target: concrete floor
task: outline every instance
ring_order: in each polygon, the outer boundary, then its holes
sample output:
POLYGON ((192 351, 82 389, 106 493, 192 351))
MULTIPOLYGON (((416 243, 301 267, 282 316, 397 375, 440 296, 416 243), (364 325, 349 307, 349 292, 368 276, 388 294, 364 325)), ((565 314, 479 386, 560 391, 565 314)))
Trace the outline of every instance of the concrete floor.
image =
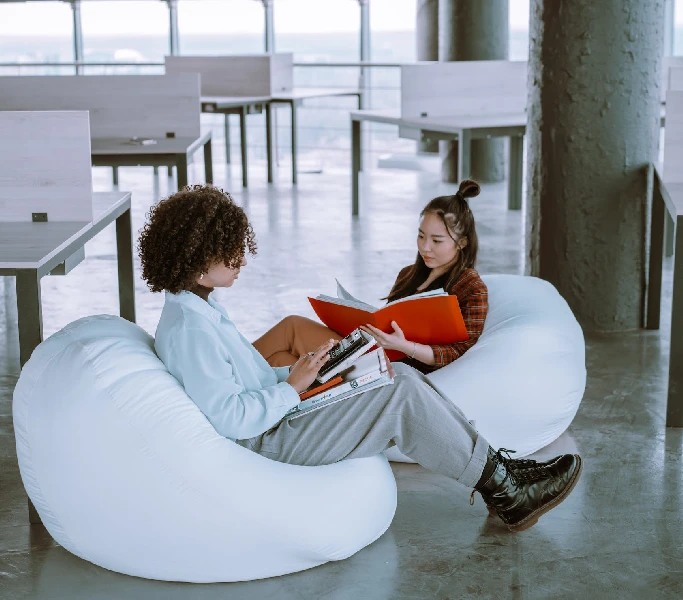
MULTIPOLYGON (((480 498, 471 508, 467 490, 416 465, 394 465, 399 490, 398 509, 391 528, 380 540, 349 559, 280 578, 239 584, 188 585, 148 581, 109 572, 72 556, 54 543, 42 527, 28 527, 25 497, 16 462, 11 417, 11 395, 19 373, 14 280, 0 277, 0 598, 83 599, 313 599, 340 600, 462 598, 680 598, 683 594, 683 484, 681 476, 682 432, 664 427, 668 341, 670 276, 665 277, 663 333, 639 331, 615 335, 587 335, 588 386, 581 408, 569 431, 539 456, 578 450, 586 460, 582 479, 568 500, 525 533, 511 534, 488 515, 480 498)), ((243 272, 235 289, 217 293, 244 334, 252 340, 288 313, 313 315, 305 296, 334 292, 334 277, 367 301, 376 301, 388 292, 396 271, 414 258, 417 214, 428 198, 456 189, 438 182, 437 174, 380 170, 368 171, 364 181, 363 219, 351 220, 348 169, 326 167, 323 175, 301 175, 298 189, 292 189, 284 166, 275 185, 268 187, 259 167, 252 168, 251 187, 243 191, 238 170, 229 174, 216 164, 216 183, 231 191, 249 213, 260 243, 260 253, 243 272), (269 294, 259 293, 266 281, 269 294)), ((111 227, 86 246, 87 260, 67 276, 43 279, 44 328, 46 337, 73 320, 89 314, 117 313, 115 239, 111 227)), ((523 214, 505 209, 505 184, 485 185, 481 196, 472 201, 480 238, 480 272, 522 273, 523 214)), ((151 169, 121 169, 121 189, 133 191, 135 231, 140 228, 150 203, 169 190, 166 178, 154 182, 151 169)), ((153 334, 163 301, 137 281, 138 324, 153 334)), ((95 189, 111 189, 108 169, 95 169, 95 189)))

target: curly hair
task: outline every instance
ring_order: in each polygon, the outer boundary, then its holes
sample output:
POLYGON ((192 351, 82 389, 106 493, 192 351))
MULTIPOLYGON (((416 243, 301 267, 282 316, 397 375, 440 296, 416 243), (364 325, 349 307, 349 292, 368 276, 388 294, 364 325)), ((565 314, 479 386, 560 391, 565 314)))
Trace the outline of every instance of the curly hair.
POLYGON ((247 250, 252 255, 256 254, 257 246, 253 230, 243 209, 236 204, 228 193, 219 188, 208 185, 189 186, 154 205, 147 215, 147 220, 140 234, 137 247, 142 265, 142 276, 152 292, 166 291, 177 293, 193 286, 198 275, 204 272, 212 265, 222 261, 229 268, 238 268, 247 250))

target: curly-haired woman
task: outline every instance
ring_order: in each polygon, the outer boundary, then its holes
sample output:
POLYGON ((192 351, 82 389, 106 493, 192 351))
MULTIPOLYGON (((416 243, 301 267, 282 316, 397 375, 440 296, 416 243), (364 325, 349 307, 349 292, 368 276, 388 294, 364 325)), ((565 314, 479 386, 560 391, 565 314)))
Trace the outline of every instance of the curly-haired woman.
POLYGON ((394 383, 329 406, 293 420, 282 419, 286 412, 299 402, 299 394, 313 382, 321 366, 326 363, 333 339, 323 344, 313 353, 302 356, 292 367, 273 368, 239 332, 225 310, 210 295, 215 287, 231 288, 246 263, 245 252, 256 253, 255 236, 243 210, 220 188, 193 186, 177 193, 153 207, 138 242, 143 274, 151 291, 167 293, 156 335, 155 347, 159 356, 219 434, 252 451, 278 461, 300 465, 321 465, 375 455, 394 445, 426 468, 444 474, 477 491, 513 532, 532 526, 540 516, 561 502, 575 486, 581 470, 581 458, 567 454, 548 464, 513 460, 493 450, 457 407, 438 393, 419 371, 401 363, 395 366, 394 383))
MULTIPOLYGON (((488 309, 488 290, 475 268, 478 250, 478 241, 473 213, 467 200, 480 194, 480 186, 472 180, 463 180, 455 195, 435 197, 421 210, 417 238, 417 254, 414 264, 405 267, 400 271, 386 300, 390 302, 416 294, 443 288, 457 297, 467 332, 469 336, 467 340, 446 344, 421 344, 406 338, 399 323, 393 322, 393 332, 384 332, 370 325, 361 328, 375 338, 381 347, 406 353, 404 362, 425 373, 438 369, 456 360, 477 342, 482 333, 488 309)), ((272 366, 288 365, 329 338, 341 339, 337 333, 317 322, 302 316, 294 315, 285 318, 253 344, 272 366)))

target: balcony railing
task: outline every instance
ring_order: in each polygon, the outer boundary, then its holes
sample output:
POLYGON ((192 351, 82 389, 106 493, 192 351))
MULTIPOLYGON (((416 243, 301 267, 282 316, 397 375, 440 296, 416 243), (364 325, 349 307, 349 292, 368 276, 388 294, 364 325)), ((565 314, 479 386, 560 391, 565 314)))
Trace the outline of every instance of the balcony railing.
MULTIPOLYGON (((356 98, 340 97, 309 100, 299 109, 298 124, 298 141, 300 169, 350 168, 350 123, 347 112, 356 108, 356 98)), ((318 63, 294 62, 294 81, 296 87, 320 87, 361 88, 365 90, 366 108, 377 109, 398 108, 400 104, 400 63, 362 62, 318 63)), ((73 75, 77 70, 84 75, 158 74, 164 73, 164 64, 159 62, 57 62, 53 63, 0 63, 0 75, 73 75)), ((364 125, 364 151, 366 163, 371 167, 382 153, 413 153, 415 149, 414 141, 399 139, 397 129, 389 125, 371 123, 364 125)), ((250 161, 265 160, 265 115, 250 115, 248 119, 248 133, 250 161)), ((290 126, 288 110, 276 110, 276 136, 278 161, 285 162, 290 159, 290 126)), ((215 160, 225 160, 223 118, 219 115, 204 114, 202 118, 203 128, 211 129, 215 140, 215 160)), ((231 130, 231 155, 239 156, 239 134, 234 126, 231 130)))

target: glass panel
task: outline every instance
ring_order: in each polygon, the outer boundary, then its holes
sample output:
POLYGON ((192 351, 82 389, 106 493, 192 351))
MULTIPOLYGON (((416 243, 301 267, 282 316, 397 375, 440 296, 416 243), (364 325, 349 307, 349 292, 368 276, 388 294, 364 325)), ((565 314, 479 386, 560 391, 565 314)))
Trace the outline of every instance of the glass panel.
POLYGON ((293 52, 295 62, 359 62, 360 46, 360 9, 357 0, 277 0, 274 5, 275 50, 279 52, 293 52))
MULTIPOLYGON (((35 2, 31 3, 0 3, 0 62, 20 62, 25 63, 48 62, 73 62, 72 12, 69 4, 61 2, 35 2)), ((24 68, 12 67, 0 67, 0 75, 25 74, 56 74, 64 70, 53 67, 24 68)), ((69 68, 69 72, 73 73, 73 68, 69 68)))
POLYGON ((180 32, 180 54, 191 55, 244 54, 262 53, 265 51, 264 32, 264 10, 262 4, 253 0, 181 0, 178 5, 178 20, 180 32))
POLYGON ((674 42, 674 55, 683 55, 683 0, 675 0, 675 4, 674 8, 675 14, 674 19, 675 23, 674 42))
POLYGON ((166 3, 135 0, 105 0, 94 2, 81 2, 81 13, 84 49, 84 61, 89 62, 162 62, 169 49, 169 13, 166 3))
MULTIPOLYGON (((404 0, 398 3, 394 0, 370 0, 371 41, 371 57, 374 62, 414 62, 416 58, 416 0, 404 0)), ((377 83, 373 79, 373 86, 377 83)))
POLYGON ((509 60, 528 60, 529 54, 529 0, 510 0, 509 5, 509 60))

